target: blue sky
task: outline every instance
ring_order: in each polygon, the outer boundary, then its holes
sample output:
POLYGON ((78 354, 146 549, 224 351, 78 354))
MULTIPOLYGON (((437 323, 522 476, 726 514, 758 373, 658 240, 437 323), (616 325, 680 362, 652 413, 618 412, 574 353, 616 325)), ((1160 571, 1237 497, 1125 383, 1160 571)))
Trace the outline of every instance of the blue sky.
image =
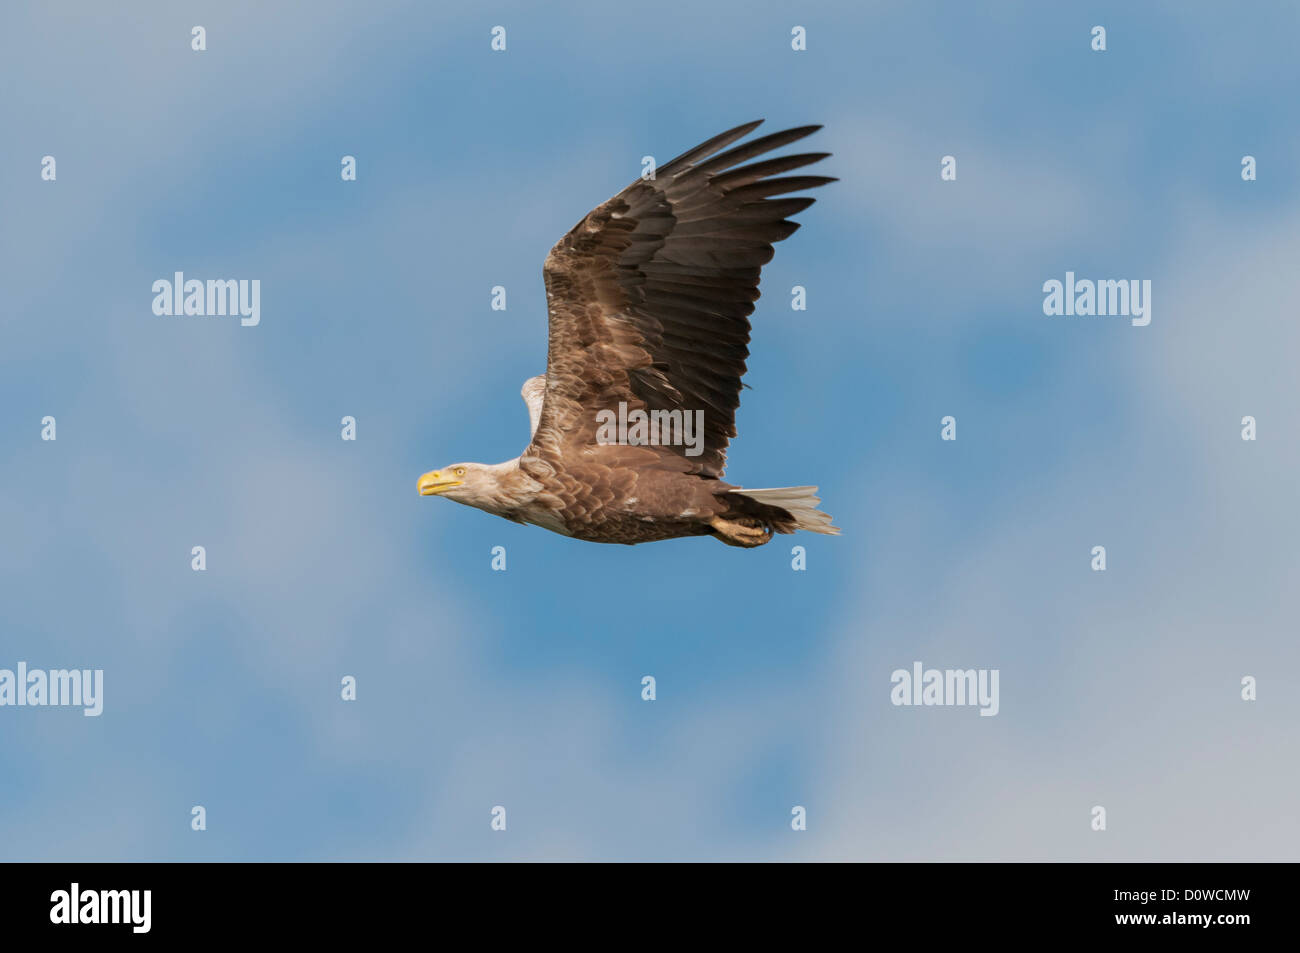
POLYGON ((954 4, 496 4, 488 11, 381 4, 140 3, 133 18, 92 3, 6 7, 0 33, 5 149, 0 150, 0 666, 103 668, 105 712, 0 707, 0 857, 25 860, 680 859, 1296 859, 1297 745, 1296 321, 1300 145, 1298 14, 1291 4, 996 4, 977 11, 954 4), (560 234, 638 175, 643 154, 664 161, 718 131, 761 116, 771 129, 817 121, 828 186, 765 271, 728 479, 755 487, 817 482, 843 537, 789 536, 750 552, 696 538, 628 548, 592 546, 415 494, 416 477, 450 461, 513 458, 528 440, 520 383, 545 368, 542 258, 560 234), (261 279, 262 324, 153 315, 151 282, 173 274, 261 279), (1001 712, 891 706, 890 673, 918 659, 930 667, 999 669, 1001 712), (1153 322, 1043 316, 1041 284, 1065 274, 1153 281, 1153 322), (957 157, 957 181, 939 181, 940 156, 957 157), (357 156, 358 181, 339 180, 342 155, 357 156), (208 571, 190 571, 191 546, 207 547, 208 571), (508 288, 508 311, 489 309, 491 286, 508 288), (958 441, 939 440, 942 416, 958 418, 958 441), (358 678, 357 701, 339 700, 341 676, 358 678), (793 285, 808 288, 808 311, 789 310, 793 285), (1106 53, 1088 48, 1094 24, 1108 28, 1106 53), (507 547, 508 571, 490 571, 491 547, 507 547), (1092 546, 1107 546, 1107 572, 1089 569, 1092 546), (1259 420, 1258 441, 1239 439, 1244 414, 1259 420), (790 830, 791 806, 808 808, 808 830, 790 830), (1240 700, 1244 675, 1259 678, 1258 701, 1240 700), (808 28, 808 50, 789 49, 794 24, 808 28), (339 440, 343 415, 358 419, 357 441, 339 440), (190 830, 191 806, 207 808, 208 830, 190 830), (43 416, 57 417, 58 441, 39 439, 43 416), (508 808, 508 830, 489 829, 493 806, 508 808), (1089 829, 1093 805, 1106 806, 1108 830, 1089 829), (57 157, 57 181, 40 180, 43 155, 57 157), (189 49, 193 25, 207 28, 207 51, 189 49), (1258 181, 1240 179, 1245 154, 1258 158, 1258 181), (507 27, 507 51, 488 49, 496 24, 507 27), (807 547, 807 571, 790 569, 794 544, 807 547), (640 700, 645 674, 657 678, 658 700, 640 700))

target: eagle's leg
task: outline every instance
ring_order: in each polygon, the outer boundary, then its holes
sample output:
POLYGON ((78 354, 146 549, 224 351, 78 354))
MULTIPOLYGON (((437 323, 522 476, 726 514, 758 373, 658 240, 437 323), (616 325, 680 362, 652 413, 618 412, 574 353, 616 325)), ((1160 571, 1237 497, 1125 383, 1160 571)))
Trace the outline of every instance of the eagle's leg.
POLYGON ((762 545, 770 541, 772 533, 762 521, 754 518, 740 517, 734 520, 729 520, 716 515, 710 522, 718 539, 729 545, 750 548, 762 545))

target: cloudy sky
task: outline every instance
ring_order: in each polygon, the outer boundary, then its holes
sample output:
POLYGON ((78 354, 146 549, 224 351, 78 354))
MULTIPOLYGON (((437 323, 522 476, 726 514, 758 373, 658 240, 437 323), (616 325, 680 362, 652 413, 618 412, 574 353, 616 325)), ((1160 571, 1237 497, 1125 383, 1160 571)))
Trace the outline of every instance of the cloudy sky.
POLYGON ((0 16, 0 123, 0 667, 104 669, 104 712, 0 706, 0 858, 29 860, 678 859, 993 860, 1298 859, 1300 540, 1296 363, 1300 290, 1300 63, 1293 54, 1300 16, 1292 4, 1045 4, 667 3, 645 6, 509 3, 460 12, 427 3, 130 3, 134 16, 91 2, 8 5, 0 16), (820 121, 810 147, 835 153, 817 169, 835 177, 766 270, 728 478, 752 486, 817 483, 842 537, 790 536, 750 552, 698 538, 626 548, 584 544, 415 493, 420 473, 453 461, 510 459, 528 440, 520 383, 545 368, 542 258, 586 211, 637 177, 645 154, 663 161, 725 128, 763 116, 769 129, 820 121), (261 322, 154 315, 151 285, 174 274, 261 280, 261 322), (891 673, 919 661, 929 668, 999 670, 1000 711, 891 705, 891 673), (1151 320, 1043 315, 1043 282, 1079 277, 1152 281, 1151 320), (340 180, 341 156, 357 157, 357 182, 340 180), (490 309, 492 286, 508 288, 508 310, 490 309), (792 286, 807 287, 807 311, 790 309, 792 286), (791 546, 806 546, 807 570, 791 570, 791 546), (940 181, 943 155, 956 157, 957 180, 940 181), (356 442, 339 439, 345 415, 357 418, 356 442), (1106 27, 1106 52, 1090 49, 1093 26, 1106 27), (641 700, 642 676, 657 679, 657 700, 641 700), (1244 155, 1257 158, 1258 180, 1242 181, 1244 155), (807 830, 791 830, 793 806, 807 808, 807 830))

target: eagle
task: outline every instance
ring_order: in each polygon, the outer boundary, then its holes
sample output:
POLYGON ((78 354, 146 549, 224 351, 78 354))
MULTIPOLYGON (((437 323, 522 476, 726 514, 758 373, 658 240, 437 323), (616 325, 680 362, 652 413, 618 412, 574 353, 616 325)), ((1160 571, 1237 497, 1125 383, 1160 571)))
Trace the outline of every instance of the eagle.
POLYGON ((755 547, 796 530, 838 535, 813 486, 747 489, 722 480, 742 384, 761 269, 774 255, 773 243, 786 239, 800 226, 789 218, 812 205, 814 198, 789 196, 837 180, 809 174, 782 175, 825 159, 830 153, 805 153, 753 160, 821 129, 814 124, 765 135, 728 149, 763 123, 758 119, 717 135, 643 176, 589 213, 552 247, 543 266, 549 321, 546 373, 525 381, 521 392, 530 415, 531 441, 518 458, 497 464, 457 463, 424 473, 417 482, 420 495, 444 497, 512 520, 585 541, 630 544, 692 536, 713 536, 730 546, 755 547))

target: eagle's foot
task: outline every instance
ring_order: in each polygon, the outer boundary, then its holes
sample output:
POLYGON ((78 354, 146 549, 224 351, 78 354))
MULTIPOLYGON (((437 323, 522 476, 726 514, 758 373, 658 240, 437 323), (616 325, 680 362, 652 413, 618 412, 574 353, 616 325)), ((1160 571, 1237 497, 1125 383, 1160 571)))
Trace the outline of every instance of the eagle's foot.
POLYGON ((761 520, 747 517, 743 517, 733 520, 728 520, 721 517, 714 517, 710 522, 717 537, 723 542, 729 545, 750 548, 763 545, 771 540, 772 533, 761 520))

